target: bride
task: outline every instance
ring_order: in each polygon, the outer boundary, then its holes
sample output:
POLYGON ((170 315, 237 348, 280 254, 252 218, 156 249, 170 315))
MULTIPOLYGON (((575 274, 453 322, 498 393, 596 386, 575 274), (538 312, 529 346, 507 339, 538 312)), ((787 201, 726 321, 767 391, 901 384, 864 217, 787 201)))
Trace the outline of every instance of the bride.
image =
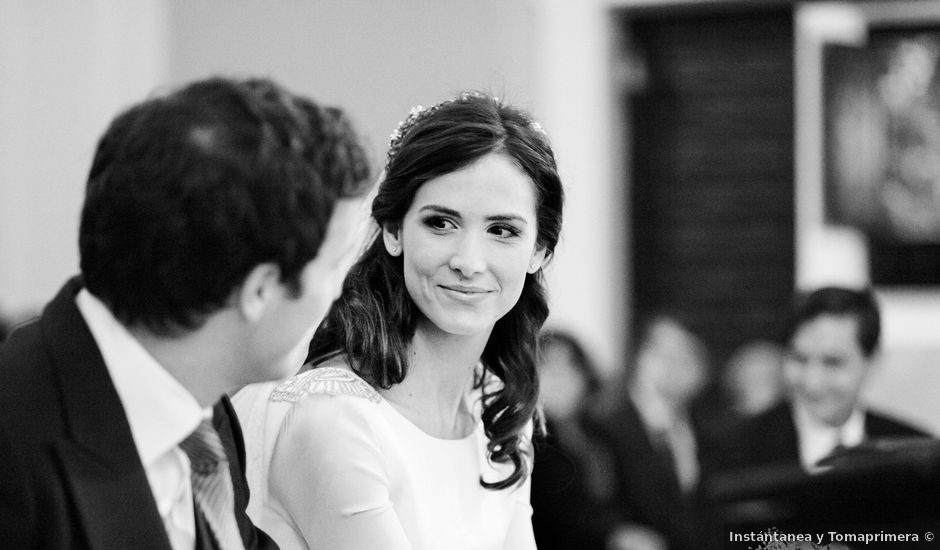
POLYGON ((544 132, 526 113, 487 95, 473 93, 413 112, 392 136, 385 174, 371 211, 379 230, 344 282, 342 294, 312 341, 307 369, 283 383, 250 386, 234 397, 247 442, 251 518, 285 549, 364 550, 534 550, 529 499, 533 424, 538 394, 536 350, 538 332, 548 313, 541 267, 551 256, 560 233, 563 192, 552 151, 544 132))

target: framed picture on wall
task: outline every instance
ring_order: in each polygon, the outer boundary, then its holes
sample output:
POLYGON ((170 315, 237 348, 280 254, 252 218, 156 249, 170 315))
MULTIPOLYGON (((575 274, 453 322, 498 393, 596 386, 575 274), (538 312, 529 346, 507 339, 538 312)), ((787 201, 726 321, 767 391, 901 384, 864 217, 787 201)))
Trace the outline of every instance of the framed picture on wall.
POLYGON ((824 98, 826 218, 828 222, 858 227, 868 236, 872 283, 878 285, 940 285, 940 26, 871 28, 867 44, 860 47, 829 45, 824 50, 824 98))

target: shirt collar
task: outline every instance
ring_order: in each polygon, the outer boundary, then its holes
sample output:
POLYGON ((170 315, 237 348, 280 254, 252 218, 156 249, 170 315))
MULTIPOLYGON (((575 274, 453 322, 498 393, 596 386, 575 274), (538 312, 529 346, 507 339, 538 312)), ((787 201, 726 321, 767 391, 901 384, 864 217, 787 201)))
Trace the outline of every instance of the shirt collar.
POLYGON ((76 298, 76 303, 98 346, 125 411, 138 452, 144 465, 150 464, 175 447, 196 428, 202 419, 211 416, 211 409, 202 409, 193 395, 168 372, 113 315, 103 303, 86 289, 81 289, 76 298))
POLYGON ((637 411, 646 427, 652 431, 669 431, 674 424, 684 421, 684 414, 680 411, 675 410, 648 384, 638 381, 629 391, 630 397, 636 406, 637 411))
POLYGON ((836 427, 831 426, 815 418, 798 400, 794 400, 793 407, 793 417, 798 436, 801 463, 808 470, 815 469, 817 462, 833 451, 836 446, 853 447, 863 442, 865 435, 865 415, 863 410, 857 406, 843 425, 836 427))

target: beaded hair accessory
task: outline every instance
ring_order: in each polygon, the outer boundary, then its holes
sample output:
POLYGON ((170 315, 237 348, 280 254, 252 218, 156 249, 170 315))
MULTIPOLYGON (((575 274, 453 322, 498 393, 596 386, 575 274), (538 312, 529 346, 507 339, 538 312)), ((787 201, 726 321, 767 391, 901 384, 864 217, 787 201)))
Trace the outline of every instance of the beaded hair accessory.
MULTIPOLYGON (((408 115, 404 121, 400 121, 397 128, 390 135, 389 147, 387 155, 387 165, 400 150, 403 138, 417 125, 419 121, 426 118, 444 106, 452 103, 457 100, 455 99, 442 102, 429 108, 425 108, 421 105, 413 106, 408 115)), ((467 97, 463 94, 460 98, 467 97)))
MULTIPOLYGON (((472 98, 482 98, 491 99, 494 103, 499 104, 499 98, 476 92, 464 92, 455 98, 444 101, 428 108, 418 105, 412 108, 405 120, 399 122, 398 127, 391 133, 390 138, 386 164, 386 169, 401 148, 403 139, 418 123, 432 115, 443 107, 454 103, 472 98)), ((529 123, 532 129, 546 137, 546 133, 538 122, 533 121, 529 123)))

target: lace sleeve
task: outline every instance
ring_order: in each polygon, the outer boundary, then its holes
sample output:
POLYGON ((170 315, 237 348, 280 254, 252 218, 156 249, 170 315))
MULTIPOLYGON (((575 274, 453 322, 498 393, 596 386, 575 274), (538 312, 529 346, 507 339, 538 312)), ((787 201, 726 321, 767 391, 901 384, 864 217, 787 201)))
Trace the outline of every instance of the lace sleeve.
POLYGON ((389 550, 412 550, 391 504, 388 474, 383 451, 375 432, 379 397, 371 387, 344 369, 321 369, 325 371, 305 379, 295 378, 293 387, 281 386, 282 393, 273 393, 271 398, 294 401, 276 442, 270 470, 270 498, 280 506, 311 549, 348 550, 367 548, 381 548, 389 550))

